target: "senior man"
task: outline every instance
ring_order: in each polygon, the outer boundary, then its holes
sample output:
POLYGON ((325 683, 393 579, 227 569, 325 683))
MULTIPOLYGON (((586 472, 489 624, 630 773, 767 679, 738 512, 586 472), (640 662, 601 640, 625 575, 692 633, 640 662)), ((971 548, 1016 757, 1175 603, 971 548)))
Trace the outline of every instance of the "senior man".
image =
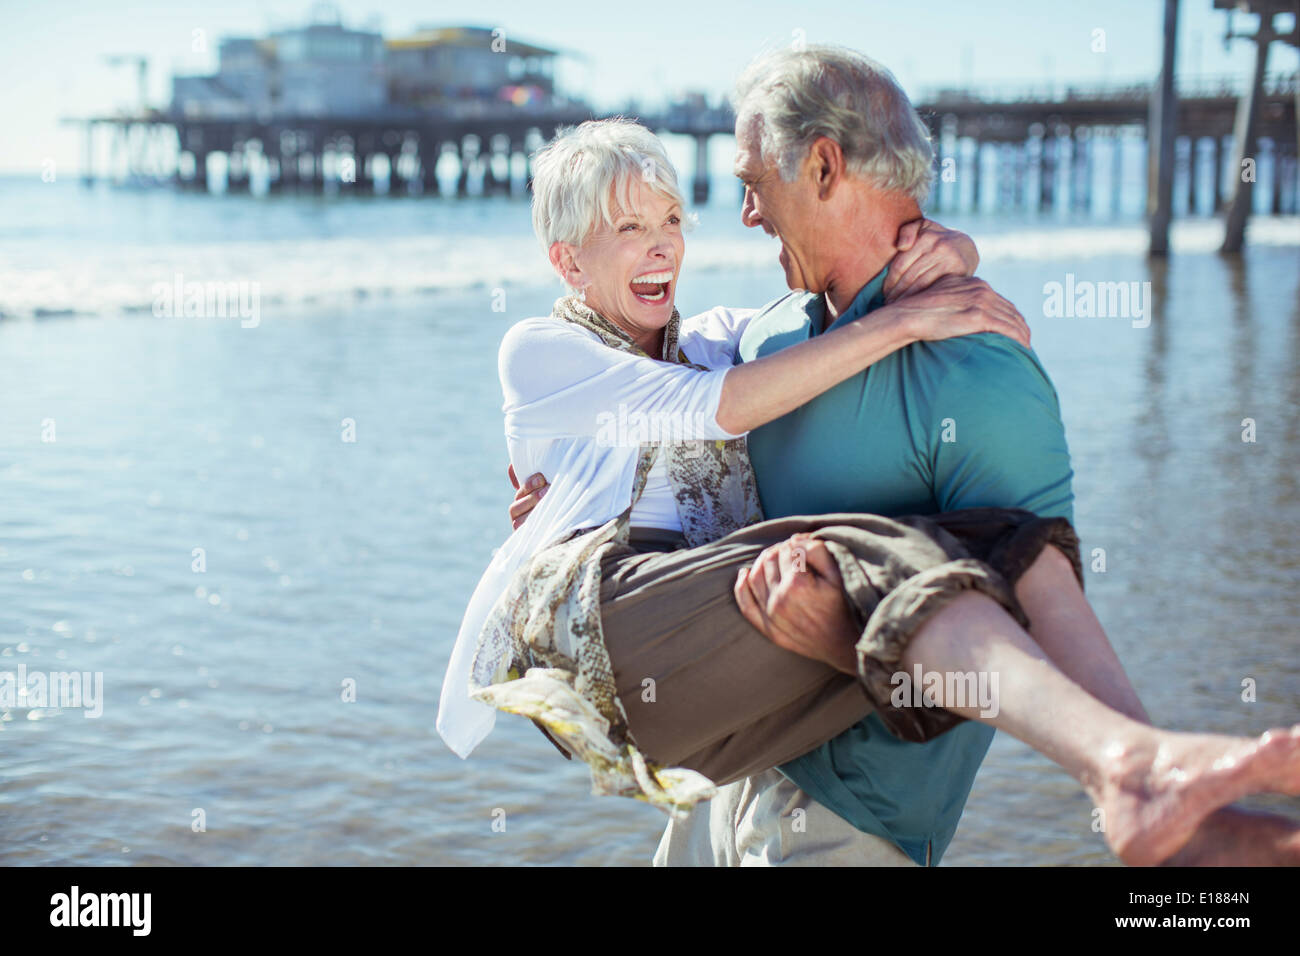
MULTIPOLYGON (((749 445, 766 517, 841 511, 900 516, 987 506, 1014 507, 1073 521, 1070 460, 1054 388, 1032 351, 981 334, 899 351, 793 413, 750 433, 749 445)), ((818 46, 774 53, 755 62, 739 79, 735 95, 737 151, 735 171, 746 187, 742 221, 779 239, 787 285, 794 291, 752 318, 740 344, 740 358, 748 362, 867 314, 880 305, 897 226, 918 218, 932 180, 932 151, 927 130, 888 71, 853 51, 818 46)), ((896 739, 874 714, 840 736, 782 768, 731 785, 684 823, 669 825, 655 859, 659 863, 824 863, 936 864, 948 845, 994 730, 969 721, 922 745, 896 739)), ((1097 697, 1101 682, 1128 685, 1107 643, 1091 682, 1070 674, 1097 697)), ((1130 716, 1141 709, 1131 690, 1106 701, 1130 716)), ((1053 646, 1041 646, 1062 665, 1053 646)))
MULTIPOLYGON (((893 516, 989 506, 1021 509, 1072 520, 1071 466, 1055 389, 1034 354, 1006 337, 983 334, 907 346, 792 413, 750 433, 749 445, 765 517, 857 511, 893 516)), ((754 360, 868 314, 880 305, 900 226, 918 219, 931 183, 933 155, 926 128, 888 71, 863 55, 838 47, 812 46, 763 56, 742 74, 735 89, 737 174, 745 184, 744 222, 779 239, 789 294, 759 311, 743 334, 738 361, 754 360)), ((897 740, 874 714, 838 737, 787 765, 729 785, 682 821, 670 822, 654 859, 657 865, 937 864, 953 837, 971 786, 995 731, 986 725, 968 721, 923 744, 897 740)), ((1071 604, 1050 593, 1023 593, 1033 637, 1060 669, 1097 698, 1144 722, 1147 716, 1096 618, 1082 601, 1071 604)), ((1296 863, 1300 858, 1300 828, 1281 818, 1225 808, 1210 816, 1172 863, 1296 863)), ((775 641, 792 628, 778 588, 751 622, 775 641)), ((512 516, 524 514, 537 493, 529 484, 519 494, 512 516)), ((893 262, 896 273, 907 267, 906 254, 893 262)))

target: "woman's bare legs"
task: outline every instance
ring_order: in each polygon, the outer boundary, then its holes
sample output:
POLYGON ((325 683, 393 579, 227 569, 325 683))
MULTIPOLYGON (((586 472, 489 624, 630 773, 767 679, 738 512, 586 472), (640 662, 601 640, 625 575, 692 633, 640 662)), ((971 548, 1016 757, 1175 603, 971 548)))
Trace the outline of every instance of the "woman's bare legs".
MULTIPOLYGON (((1078 582, 1069 559, 1058 549, 1049 545, 1015 584, 1016 596, 1031 621, 1030 635, 1064 674, 1097 699, 1121 713, 1147 724, 1152 723, 1078 582)), ((1208 815, 1180 852, 1164 862, 1168 865, 1279 865, 1300 866, 1300 824, 1279 815, 1225 806, 1208 815)))
POLYGON ((906 673, 916 667, 944 674, 969 671, 997 676, 997 714, 988 716, 979 703, 943 698, 939 703, 962 716, 988 723, 1017 737, 1061 766, 1081 783, 1104 814, 1106 840, 1118 857, 1131 865, 1155 865, 1182 848, 1207 814, 1249 793, 1268 790, 1300 794, 1300 728, 1267 733, 1258 739, 1161 731, 1126 716, 1099 701, 1057 669, 1041 649, 993 599, 974 593, 956 598, 914 635, 900 660, 906 673))
MULTIPOLYGON (((973 673, 997 678, 997 713, 990 714, 977 702, 943 698, 937 702, 960 715, 1001 728, 1047 756, 1080 781, 1104 814, 1106 841, 1121 859, 1136 866, 1160 863, 1183 847, 1210 813, 1251 792, 1300 793, 1300 728, 1269 732, 1257 739, 1160 731, 1105 704, 1057 668, 1046 651, 994 600, 973 592, 952 600, 912 635, 899 666, 908 675, 916 668, 945 675, 973 673)), ((742 575, 736 586, 742 612, 775 642, 805 656, 821 659, 844 671, 856 674, 855 630, 847 614, 833 560, 818 540, 797 536, 757 562, 763 573, 742 575)), ((1091 626, 1095 618, 1068 603, 1056 616, 1042 615, 1038 627, 1047 627, 1068 663, 1086 681, 1099 687, 1123 672, 1113 654, 1088 655, 1063 645, 1063 633, 1091 626)), ((1135 693, 1125 707, 1145 718, 1135 693)))

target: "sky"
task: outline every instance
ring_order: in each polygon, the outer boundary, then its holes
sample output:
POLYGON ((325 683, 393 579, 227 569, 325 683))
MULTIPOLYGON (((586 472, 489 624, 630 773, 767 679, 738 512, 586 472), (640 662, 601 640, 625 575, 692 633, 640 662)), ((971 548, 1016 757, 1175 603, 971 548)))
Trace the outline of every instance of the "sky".
MULTIPOLYGON (((1161 57, 1162 0, 1014 2, 838 0, 749 0, 734 4, 712 4, 691 0, 656 0, 652 3, 584 0, 453 3, 406 0, 341 0, 332 6, 346 26, 376 28, 391 38, 425 25, 475 25, 504 30, 505 36, 565 50, 575 55, 560 70, 559 81, 600 108, 617 109, 633 100, 652 107, 691 89, 723 97, 738 71, 758 52, 799 39, 850 45, 884 62, 914 98, 928 88, 1110 82, 1154 77, 1161 57)), ((37 171, 50 158, 62 169, 76 169, 80 156, 76 129, 59 123, 59 117, 102 113, 138 104, 135 67, 104 62, 110 54, 143 54, 149 59, 149 105, 167 104, 172 74, 205 74, 215 70, 217 42, 224 35, 255 35, 309 21, 314 6, 306 2, 233 0, 204 4, 170 0, 118 3, 107 0, 0 0, 0 172, 37 171)), ((1225 49, 1223 38, 1230 15, 1213 9, 1212 0, 1181 0, 1178 73, 1248 75, 1254 45, 1238 39, 1225 49)), ((1269 72, 1296 72, 1300 59, 1295 49, 1274 43, 1269 72)), ((1234 14, 1239 31, 1253 28, 1255 17, 1234 14)))

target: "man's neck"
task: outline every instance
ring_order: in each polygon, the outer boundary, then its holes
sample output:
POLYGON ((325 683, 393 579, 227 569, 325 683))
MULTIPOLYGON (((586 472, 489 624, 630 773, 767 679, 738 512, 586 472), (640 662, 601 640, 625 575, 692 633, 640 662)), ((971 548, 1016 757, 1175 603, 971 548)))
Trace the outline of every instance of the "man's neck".
POLYGON ((911 197, 895 192, 886 192, 872 188, 865 188, 858 193, 837 238, 837 247, 841 252, 831 268, 824 291, 826 306, 825 328, 829 326, 850 307, 861 290, 886 267, 895 254, 899 227, 921 216, 920 208, 911 197))

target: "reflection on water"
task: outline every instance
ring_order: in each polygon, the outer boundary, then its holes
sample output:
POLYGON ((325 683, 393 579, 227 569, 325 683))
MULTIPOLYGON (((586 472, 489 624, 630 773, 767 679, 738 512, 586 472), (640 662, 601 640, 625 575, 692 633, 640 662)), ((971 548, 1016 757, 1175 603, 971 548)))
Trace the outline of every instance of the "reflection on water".
MULTIPOLYGON (((554 289, 511 287, 508 314, 493 313, 489 289, 298 313, 272 309, 249 331, 235 321, 77 318, 0 323, 0 669, 103 672, 104 716, 91 721, 72 709, 12 707, 0 714, 0 859, 7 863, 647 863, 663 823, 658 811, 631 801, 591 797, 584 768, 564 761, 526 721, 504 717, 493 736, 468 763, 451 756, 432 729, 441 677, 464 603, 491 551, 504 537, 507 493, 495 348, 510 320, 547 311, 554 289), (506 831, 492 830, 495 809, 506 811, 506 831)), ((1157 723, 1247 734, 1300 717, 1296 576, 1300 505, 1295 486, 1300 328, 1295 248, 1253 249, 1239 265, 1212 255, 1178 255, 1166 266, 1133 255, 993 260, 984 274, 1024 310, 1060 394, 1075 461, 1078 524, 1092 565, 1087 590, 1157 723), (1042 286, 1070 272, 1082 279, 1152 282, 1153 321, 1143 330, 1122 319, 1045 319, 1042 286), (1242 702, 1244 679, 1256 682, 1257 701, 1242 702), (1254 419, 1257 441, 1241 441, 1245 418, 1254 419)), ((948 864, 1107 862, 1087 799, 1072 781, 1019 743, 1000 734, 978 778, 948 864)), ((683 305, 758 304, 782 290, 777 270, 689 272, 683 305)), ((1300 816, 1296 804, 1256 801, 1300 816)))

